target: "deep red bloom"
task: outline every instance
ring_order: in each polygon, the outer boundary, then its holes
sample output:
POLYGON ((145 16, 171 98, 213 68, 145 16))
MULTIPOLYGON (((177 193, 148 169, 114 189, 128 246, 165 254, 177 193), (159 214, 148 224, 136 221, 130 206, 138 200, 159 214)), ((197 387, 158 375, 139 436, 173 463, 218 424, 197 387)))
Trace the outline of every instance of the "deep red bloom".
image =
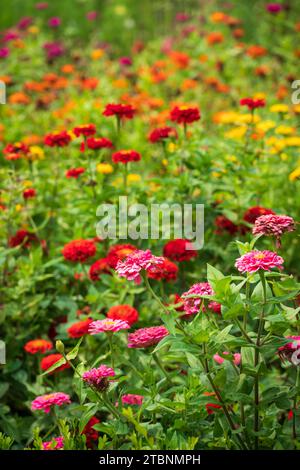
POLYGON ((62 253, 65 259, 69 261, 76 262, 84 262, 95 255, 96 251, 96 247, 93 240, 89 240, 79 239, 80 240, 75 240, 68 243, 63 247, 62 253))
POLYGON ((23 197, 26 201, 26 199, 34 198, 36 195, 36 190, 33 188, 29 188, 23 191, 23 197))
POLYGON ((170 119, 175 122, 179 123, 188 124, 192 123, 195 121, 200 120, 200 112, 198 107, 182 106, 176 106, 171 110, 170 115, 170 119))
POLYGON ((17 142, 15 143, 11 143, 7 144, 5 148, 3 150, 4 155, 15 154, 25 155, 29 153, 29 147, 25 144, 21 142, 17 142))
POLYGON ((96 138, 92 137, 89 137, 87 140, 87 146, 89 149, 96 150, 106 148, 111 148, 113 147, 113 143, 108 139, 103 137, 96 138))
POLYGON ((89 273, 89 278, 94 281, 98 281, 100 279, 100 275, 103 274, 111 274, 110 267, 110 265, 108 261, 108 258, 101 258, 96 261, 90 266, 89 273))
POLYGON ((139 161, 141 158, 141 154, 133 150, 121 150, 116 152, 112 154, 112 159, 114 163, 121 163, 126 164, 133 161, 139 161))
POLYGON ((86 444, 88 448, 92 448, 93 446, 93 441, 97 441, 99 434, 94 428, 93 430, 93 426, 101 422, 100 421, 100 420, 94 416, 88 421, 82 432, 86 437, 86 444))
MULTIPOLYGON (((60 354, 52 354, 47 356, 46 356, 41 360, 40 365, 42 370, 45 371, 47 370, 57 362, 63 358, 64 357, 60 354)), ((70 366, 69 363, 65 362, 67 363, 63 364, 52 372, 53 373, 55 373, 71 367, 70 366)))
POLYGON ((81 167, 77 167, 79 168, 72 168, 66 171, 65 176, 68 178, 73 178, 77 179, 79 176, 85 172, 85 168, 81 167))
POLYGON ((68 332, 68 336, 72 338, 79 338, 85 335, 86 334, 88 334, 88 330, 90 323, 94 320, 87 318, 89 319, 87 319, 80 321, 77 322, 70 326, 67 331, 68 332))
POLYGON ((134 251, 138 250, 137 249, 134 245, 130 244, 118 244, 110 247, 110 248, 107 255, 107 261, 110 267, 114 269, 115 269, 116 266, 118 262, 123 260, 130 254, 134 251))
POLYGON ((243 220, 251 224, 254 224, 257 218, 263 215, 274 214, 272 215, 276 214, 270 209, 258 206, 255 206, 250 208, 244 213, 243 220))
POLYGON ((88 137, 94 135, 96 132, 96 126, 93 124, 84 124, 86 125, 81 125, 74 128, 73 130, 74 134, 78 137, 81 136, 88 137))
POLYGON ((63 147, 67 146, 70 142, 71 141, 71 137, 68 133, 67 131, 60 131, 62 132, 51 133, 46 135, 44 139, 45 146, 46 145, 52 147, 63 147))
POLYGON ((219 303, 215 301, 211 301, 208 305, 208 308, 214 312, 214 313, 221 314, 221 309, 222 305, 219 303))
POLYGON ((149 141, 152 143, 161 142, 169 138, 176 138, 178 137, 176 129, 171 127, 160 127, 162 128, 157 128, 152 131, 149 135, 149 141))
POLYGON ((163 258, 163 263, 159 265, 152 265, 147 272, 147 276, 152 279, 159 280, 164 280, 168 282, 174 280, 176 280, 178 273, 178 266, 171 261, 166 258, 163 258))
POLYGON ((126 104, 107 104, 104 111, 103 110, 103 115, 108 117, 111 116, 116 116, 120 119, 132 119, 135 113, 135 109, 130 105, 126 104))
POLYGON ((115 320, 122 320, 127 322, 130 326, 137 322, 138 320, 138 311, 133 307, 129 305, 125 304, 121 305, 112 306, 108 311, 107 314, 107 318, 115 320))
POLYGON ((31 247, 30 246, 33 242, 37 242, 38 240, 35 234, 26 230, 21 229, 16 232, 16 234, 9 239, 9 246, 12 247, 16 247, 22 245, 27 248, 31 247))
POLYGON ((249 110, 253 110, 260 107, 265 107, 265 103, 266 104, 264 99, 255 99, 247 97, 240 100, 240 105, 243 106, 247 106, 249 110))
POLYGON ((214 222, 217 228, 216 229, 215 233, 221 236, 224 232, 228 232, 231 236, 235 234, 239 231, 239 227, 224 215, 220 215, 216 217, 215 222, 214 222))
POLYGON ((168 258, 173 261, 179 262, 191 260, 192 258, 197 257, 197 251, 193 249, 192 243, 188 240, 184 239, 176 239, 168 242, 164 245, 163 252, 164 256, 168 258))

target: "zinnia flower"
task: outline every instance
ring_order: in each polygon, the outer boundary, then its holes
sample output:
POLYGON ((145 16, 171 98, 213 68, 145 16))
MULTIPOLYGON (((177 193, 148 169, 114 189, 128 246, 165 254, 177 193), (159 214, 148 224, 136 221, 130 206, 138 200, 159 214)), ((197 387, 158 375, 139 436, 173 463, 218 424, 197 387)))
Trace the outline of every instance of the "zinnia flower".
POLYGON ((192 286, 188 291, 182 294, 182 298, 184 299, 184 310, 187 315, 198 314, 200 307, 203 302, 201 296, 205 295, 206 296, 210 296, 214 295, 214 291, 208 282, 200 282, 202 283, 197 283, 192 286), (195 295, 196 297, 186 298, 191 295, 195 295))
POLYGON ((149 141, 152 143, 160 142, 164 142, 165 140, 174 137, 172 138, 177 138, 177 132, 175 128, 169 127, 163 127, 161 128, 157 128, 152 131, 149 136, 149 141))
POLYGON ((75 323, 70 326, 67 331, 70 338, 79 338, 87 334, 88 334, 89 327, 93 320, 88 318, 89 319, 82 320, 75 323))
POLYGON ((140 275, 143 270, 147 271, 154 266, 158 266, 163 264, 163 258, 159 257, 153 255, 150 250, 142 251, 144 250, 137 250, 127 256, 123 261, 118 261, 116 269, 120 277, 124 277, 129 280, 133 280, 137 283, 141 283, 141 277, 140 275))
POLYGON ((265 215, 261 216, 256 219, 255 224, 251 232, 255 235, 265 235, 269 236, 272 235, 276 238, 279 245, 280 245, 280 237, 286 232, 291 232, 295 230, 295 223, 293 218, 285 215, 269 215, 265 215))
POLYGON ((276 14, 282 11, 283 7, 283 5, 279 3, 270 3, 266 5, 266 9, 269 13, 274 14, 276 14))
POLYGON ((283 258, 276 254, 277 253, 266 250, 262 251, 254 250, 245 254, 236 260, 235 266, 240 272, 244 272, 253 273, 259 270, 269 271, 273 268, 277 268, 282 269, 282 265, 284 262, 283 258))
POLYGON ((83 381, 93 388, 94 388, 99 391, 104 391, 108 388, 109 382, 109 377, 113 377, 115 376, 115 372, 112 368, 105 366, 107 365, 102 365, 97 368, 90 369, 89 371, 83 373, 82 377, 83 381))
POLYGON ((70 142, 71 141, 71 137, 67 131, 60 131, 62 132, 51 133, 46 135, 44 139, 44 144, 51 147, 63 147, 67 146, 70 142))
POLYGON ((170 114, 170 118, 171 120, 180 124, 182 123, 186 125, 187 124, 193 123, 195 121, 200 120, 200 113, 199 108, 195 107, 183 106, 176 106, 171 110, 170 114))
POLYGON ((156 326, 154 327, 142 328, 135 331, 135 332, 128 335, 128 348, 146 348, 158 344, 163 338, 169 334, 168 330, 163 326, 156 326))
POLYGON ((36 190, 33 188, 29 188, 23 191, 23 198, 26 200, 32 198, 34 198, 36 195, 36 190))
POLYGON ((46 413, 50 413, 51 406, 61 406, 65 404, 69 404, 71 403, 70 396, 67 394, 60 392, 55 392, 48 394, 39 396, 35 398, 32 402, 31 407, 32 410, 42 410, 46 413))
POLYGON ((224 215, 220 215, 216 217, 215 222, 214 222, 217 228, 215 232, 218 235, 223 235, 225 231, 231 235, 235 235, 239 230, 239 227, 224 215))
POLYGON ((240 100, 240 105, 243 106, 247 106, 249 110, 253 110, 260 107, 264 107, 265 105, 266 104, 264 99, 255 99, 247 97, 240 100))
POLYGON ((49 350, 50 350, 54 347, 53 346, 52 342, 47 340, 41 339, 37 339, 29 341, 25 344, 24 349, 24 350, 30 354, 35 354, 40 353, 42 354, 49 350))
POLYGON ((64 440, 63 436, 58 436, 60 437, 54 437, 50 440, 52 441, 47 441, 42 443, 42 450, 50 451, 53 450, 58 450, 63 449, 64 445, 64 440))
POLYGON ((108 333, 106 332, 114 333, 112 332, 117 332, 124 329, 130 329, 130 325, 125 321, 121 320, 103 319, 105 320, 101 320, 93 321, 89 326, 88 332, 92 335, 98 334, 103 332, 108 333))
POLYGON ((166 258, 161 258, 163 259, 163 263, 158 265, 154 265, 150 267, 147 273, 147 276, 151 279, 160 280, 164 280, 168 282, 176 279, 179 271, 178 266, 166 258))
POLYGON ((135 405, 141 406, 143 402, 144 398, 142 395, 132 394, 126 394, 121 397, 122 404, 135 405))
POLYGON ((108 258, 101 258, 91 265, 89 271, 89 278, 93 281, 97 281, 100 279, 100 275, 103 273, 107 274, 111 274, 109 260, 108 262, 108 258))
POLYGON ((37 236, 33 233, 22 229, 17 231, 15 235, 10 237, 9 242, 9 246, 13 248, 21 245, 26 248, 29 248, 32 243, 38 241, 37 236))
POLYGON ((164 256, 172 261, 179 262, 191 260, 193 258, 197 257, 197 251, 193 247, 192 243, 188 240, 184 239, 174 239, 176 240, 171 240, 164 245, 163 252, 164 256))
POLYGON ((257 218, 263 215, 274 214, 276 214, 270 209, 258 206, 254 206, 254 207, 249 208, 245 213, 242 219, 251 224, 254 224, 257 218))
POLYGON ((107 314, 107 318, 114 320, 120 320, 124 321, 130 325, 131 326, 138 321, 138 311, 133 307, 129 305, 125 304, 121 305, 112 306, 108 311, 107 314))
POLYGON ((75 240, 68 243, 63 247, 62 253, 65 259, 69 261, 76 262, 80 262, 82 263, 86 261, 90 258, 94 256, 96 252, 96 248, 95 244, 93 240, 89 240, 79 239, 80 240, 75 240))
POLYGON ((132 119, 135 113, 135 109, 130 105, 126 104, 107 104, 104 111, 103 110, 103 115, 107 117, 112 116, 117 116, 117 118, 122 119, 132 119))
POLYGON ((86 142, 88 148, 93 150, 97 150, 105 148, 111 148, 113 147, 113 143, 108 139, 103 137, 94 138, 96 137, 89 137, 86 142))
POLYGON ((283 346, 279 347, 278 352, 281 359, 285 359, 297 366, 300 364, 300 336, 289 336, 286 338, 292 340, 283 346))
POLYGON ((115 163, 121 163, 126 164, 130 162, 136 161, 140 161, 141 157, 140 153, 139 153, 134 150, 121 150, 114 153, 113 153, 112 157, 112 161, 115 163))
POLYGON ((86 437, 86 444, 88 448, 92 448, 93 444, 93 441, 97 441, 99 436, 99 433, 93 428, 96 424, 100 423, 100 421, 97 417, 93 416, 88 422, 84 428, 82 432, 86 437))
POLYGON ((96 126, 93 124, 86 124, 75 127, 73 130, 74 133, 77 137, 82 136, 86 137, 94 135, 96 132, 96 126))
POLYGON ((77 167, 79 168, 72 168, 66 171, 65 176, 68 178, 73 178, 77 179, 79 176, 85 172, 85 168, 81 167, 77 167))
POLYGON ((114 269, 115 269, 116 266, 118 262, 123 260, 130 254, 135 251, 137 251, 137 247, 131 244, 118 244, 110 247, 107 256, 107 261, 110 267, 114 269))
MULTIPOLYGON (((41 360, 40 365, 42 370, 45 371, 46 371, 56 363, 62 359, 64 357, 60 354, 52 354, 47 356, 46 356, 41 360)), ((67 362, 64 364, 63 364, 52 372, 53 373, 55 373, 61 371, 65 369, 70 368, 70 364, 67 362)))

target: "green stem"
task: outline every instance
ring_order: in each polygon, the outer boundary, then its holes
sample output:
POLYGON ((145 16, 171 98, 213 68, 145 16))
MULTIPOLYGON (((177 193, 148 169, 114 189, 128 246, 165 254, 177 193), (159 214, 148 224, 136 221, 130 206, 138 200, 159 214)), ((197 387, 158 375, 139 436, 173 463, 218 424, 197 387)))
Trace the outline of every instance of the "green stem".
POLYGON ((165 376, 170 385, 172 382, 168 373, 165 369, 157 354, 155 353, 153 353, 153 357, 156 363, 165 376))
POLYGON ((164 311, 165 313, 169 314, 169 312, 166 306, 162 303, 160 299, 153 290, 151 286, 147 277, 146 272, 143 276, 144 281, 147 289, 155 300, 156 300, 161 307, 164 311))

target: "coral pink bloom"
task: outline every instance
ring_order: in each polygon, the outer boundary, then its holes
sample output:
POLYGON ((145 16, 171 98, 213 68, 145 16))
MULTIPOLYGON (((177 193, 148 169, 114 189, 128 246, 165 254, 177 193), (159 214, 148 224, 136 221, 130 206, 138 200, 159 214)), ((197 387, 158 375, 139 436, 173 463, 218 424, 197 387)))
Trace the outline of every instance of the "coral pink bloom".
POLYGON ((83 381, 87 383, 90 386, 100 391, 104 391, 108 388, 109 382, 108 377, 113 377, 115 376, 115 372, 112 368, 108 367, 105 365, 101 365, 100 367, 91 369, 90 370, 83 373, 82 377, 83 381))
POLYGON ((189 315, 195 314, 199 312, 200 306, 203 300, 200 296, 207 295, 214 295, 213 290, 208 282, 198 283, 193 285, 188 291, 182 294, 182 296, 184 299, 184 308, 185 312, 189 315), (190 295, 194 295, 198 297, 190 298, 185 297, 190 295))
POLYGON ((137 250, 127 256, 123 261, 118 261, 116 266, 116 270, 120 277, 124 277, 129 280, 134 280, 137 284, 141 282, 141 277, 140 275, 143 270, 147 271, 154 266, 158 266, 163 264, 163 257, 158 257, 153 255, 150 250, 142 251, 144 250, 137 250))
MULTIPOLYGON (((233 356, 233 363, 237 366, 240 364, 241 360, 241 354, 237 353, 234 353, 233 356)), ((222 365, 225 359, 218 354, 215 354, 213 357, 214 361, 219 364, 222 365)), ((224 351, 223 353, 223 357, 224 355, 228 355, 230 354, 228 351, 224 351)))
POLYGON ((130 394, 126 394, 121 397, 122 404, 134 405, 138 405, 141 406, 143 402, 144 397, 142 395, 130 394))
POLYGON ((98 320, 91 323, 89 327, 89 334, 93 335, 104 332, 117 332, 117 331, 130 328, 130 326, 127 322, 122 320, 105 319, 103 320, 98 320))
POLYGON ((150 346, 155 345, 160 342, 163 338, 169 334, 168 330, 163 326, 155 326, 157 327, 142 328, 135 331, 135 332, 128 335, 128 348, 145 348, 150 346))
POLYGON ((60 437, 53 437, 51 441, 43 442, 42 445, 43 449, 41 450, 48 450, 46 451, 55 450, 63 449, 64 445, 64 440, 63 436, 58 436, 60 437))
POLYGON ((46 413, 50 413, 51 406, 57 405, 58 406, 62 406, 62 405, 71 403, 70 396, 64 393, 60 392, 56 392, 52 393, 36 397, 32 402, 31 407, 32 410, 42 410, 46 413))
POLYGON ((254 250, 248 253, 247 253, 236 260, 235 266, 240 272, 244 272, 253 273, 259 270, 269 271, 273 268, 277 268, 282 269, 282 265, 284 262, 283 258, 276 254, 277 253, 266 250, 262 251, 254 250))

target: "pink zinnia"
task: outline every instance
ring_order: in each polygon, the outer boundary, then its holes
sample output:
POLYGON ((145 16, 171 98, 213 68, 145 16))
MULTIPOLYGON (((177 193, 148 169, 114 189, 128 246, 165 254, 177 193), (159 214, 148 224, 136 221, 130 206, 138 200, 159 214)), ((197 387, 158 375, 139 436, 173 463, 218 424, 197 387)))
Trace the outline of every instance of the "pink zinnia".
POLYGON ((185 312, 189 315, 196 314, 199 312, 200 306, 203 300, 200 296, 209 296, 214 295, 214 291, 208 282, 198 283, 193 285, 188 291, 182 294, 182 296, 184 299, 184 308, 185 312), (194 295, 199 297, 189 298, 185 298, 190 295, 194 295))
POLYGON ((252 232, 255 235, 271 235, 275 236, 278 241, 282 235, 286 232, 291 232, 295 230, 295 223, 293 218, 285 215, 274 215, 264 215, 257 218, 254 226, 252 232))
POLYGON ((142 395, 132 394, 126 394, 121 397, 122 404, 134 405, 138 405, 141 406, 143 402, 144 398, 142 395))
POLYGON ((49 393, 51 394, 42 395, 37 397, 32 401, 31 408, 33 410, 42 410, 46 413, 50 413, 51 406, 57 405, 58 406, 62 406, 62 405, 71 403, 70 396, 64 393, 60 392, 49 393))
POLYGON ((169 334, 168 330, 163 326, 154 326, 156 327, 142 328, 135 331, 135 332, 128 335, 128 348, 144 348, 155 345, 160 342, 163 338, 169 334))
MULTIPOLYGON (((239 353, 234 353, 233 356, 233 363, 237 366, 240 364, 241 360, 241 354, 239 353)), ((224 357, 220 356, 219 354, 215 354, 213 357, 214 361, 221 365, 224 361, 225 360, 224 357)), ((224 356, 231 354, 227 351, 225 351, 223 352, 223 356, 226 355, 224 356)))
POLYGON ((278 255, 274 252, 266 250, 260 251, 254 250, 248 253, 247 253, 236 260, 235 267, 241 272, 246 272, 251 273, 256 272, 259 270, 269 271, 273 268, 277 268, 282 269, 282 265, 284 262, 283 258, 278 255))
POLYGON ((43 449, 41 450, 48 450, 46 451, 53 450, 58 450, 63 448, 64 446, 64 440, 63 436, 58 436, 60 437, 53 437, 51 441, 43 442, 42 445, 43 449))
POLYGON ((278 352, 281 359, 285 359, 295 365, 299 365, 300 363, 300 336, 289 336, 286 338, 292 340, 283 346, 279 347, 278 352))
POLYGON ((130 328, 130 326, 127 322, 122 320, 105 319, 103 320, 98 320, 91 323, 89 327, 89 334, 93 335, 104 332, 117 332, 117 331, 130 328))
POLYGON ((283 5, 279 3, 270 3, 266 5, 266 9, 269 13, 276 14, 283 10, 283 5))
POLYGON ((158 257, 153 255, 150 250, 142 251, 144 250, 136 250, 130 254, 123 260, 118 262, 116 266, 116 270, 120 277, 124 277, 129 280, 134 280, 137 284, 141 282, 141 277, 140 275, 142 270, 148 271, 151 267, 155 267, 163 264, 163 257, 158 257))
POLYGON ((87 383, 90 386, 100 391, 104 391, 108 388, 109 382, 108 377, 113 377, 115 376, 115 372, 112 368, 108 367, 105 365, 101 365, 100 367, 91 369, 90 370, 83 373, 82 377, 83 381, 87 383))

